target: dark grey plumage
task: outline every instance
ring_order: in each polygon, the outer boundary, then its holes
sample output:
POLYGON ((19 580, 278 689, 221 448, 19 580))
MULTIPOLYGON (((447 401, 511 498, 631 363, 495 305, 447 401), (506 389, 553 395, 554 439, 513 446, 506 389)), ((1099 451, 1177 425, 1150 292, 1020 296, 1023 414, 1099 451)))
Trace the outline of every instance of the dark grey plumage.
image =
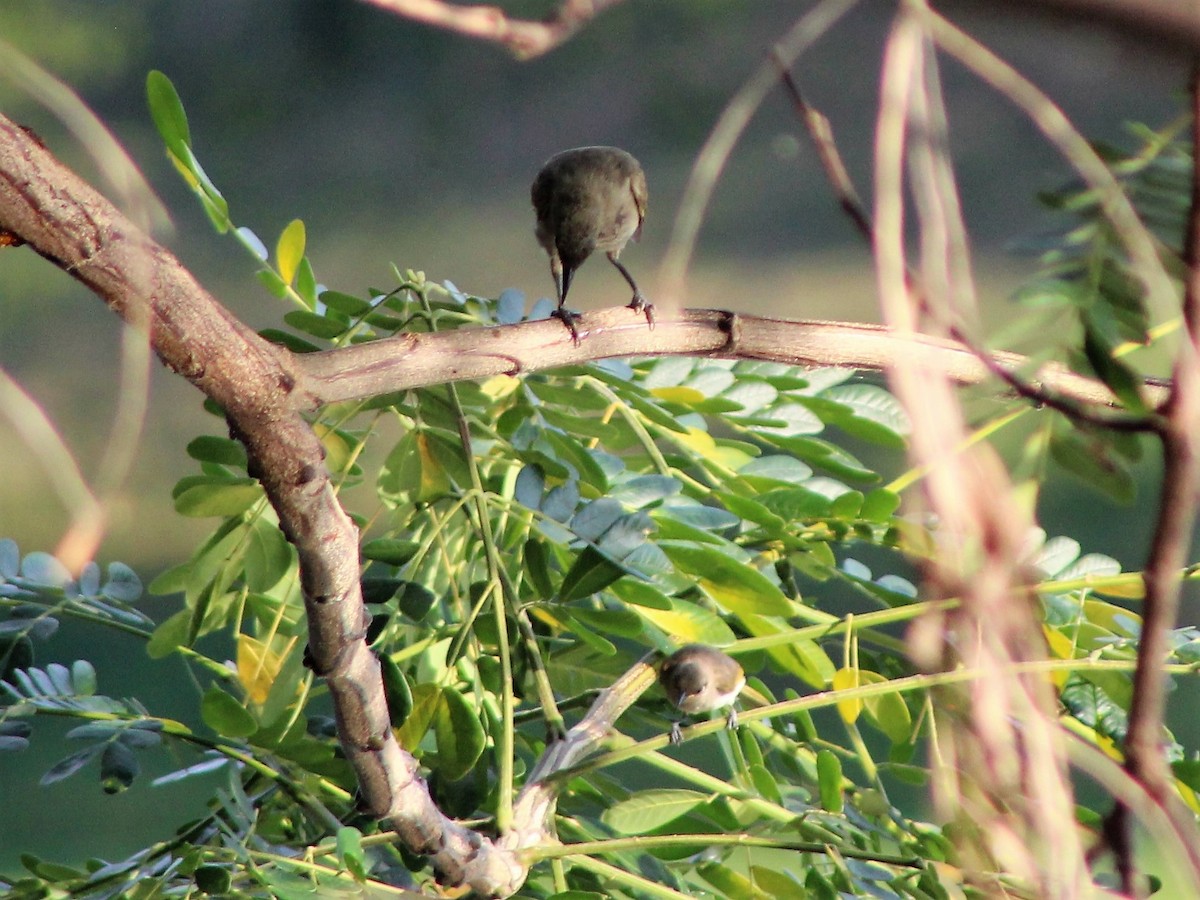
POLYGON ((634 156, 618 148, 595 146, 564 151, 548 159, 532 182, 531 197, 536 215, 535 235, 549 256, 559 307, 555 314, 564 321, 577 342, 575 315, 564 306, 575 272, 594 251, 604 252, 634 291, 630 307, 645 312, 648 322, 653 322, 652 311, 628 269, 618 259, 619 253, 629 240, 640 236, 646 212, 647 188, 644 172, 634 156))

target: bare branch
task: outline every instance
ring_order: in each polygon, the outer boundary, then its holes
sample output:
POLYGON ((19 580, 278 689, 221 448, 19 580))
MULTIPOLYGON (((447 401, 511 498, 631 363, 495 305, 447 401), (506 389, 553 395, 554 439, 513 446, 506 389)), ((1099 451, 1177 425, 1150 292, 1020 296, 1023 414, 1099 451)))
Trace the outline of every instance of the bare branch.
POLYGON ((245 444, 252 474, 260 480, 287 537, 297 548, 309 630, 309 654, 314 670, 325 676, 333 699, 342 747, 357 774, 363 803, 373 814, 388 818, 413 850, 429 854, 435 867, 457 883, 472 869, 482 892, 515 891, 525 870, 508 855, 485 852, 481 837, 444 817, 432 802, 413 758, 399 747, 392 733, 378 661, 364 641, 367 619, 361 593, 357 529, 339 505, 323 461, 322 444, 296 409, 290 354, 262 340, 213 300, 171 254, 135 227, 105 199, 56 160, 12 122, 0 116, 0 224, 89 287, 124 318, 148 323, 152 346, 166 365, 191 381, 225 410, 232 433, 245 444))
MULTIPOLYGON (((948 322, 938 322, 948 334, 972 352, 989 371, 1010 386, 1015 393, 1033 402, 1056 410, 1078 422, 1125 431, 1154 431, 1160 426, 1157 417, 1112 412, 1024 380, 1015 370, 1002 364, 997 357, 970 339, 961 328, 948 322)), ((870 217, 843 162, 828 118, 805 100, 789 71, 778 60, 781 78, 797 115, 804 124, 816 149, 829 184, 839 205, 868 245, 872 242, 872 225, 870 217)), ((909 284, 913 287, 911 273, 907 273, 909 284)))
POLYGON ((464 5, 436 0, 364 0, 398 15, 477 39, 501 44, 519 58, 530 58, 544 54, 568 40, 594 17, 622 0, 564 0, 545 21, 539 21, 511 18, 498 6, 484 5, 464 5))
MULTIPOLYGON (((1002 463, 987 444, 968 445, 964 416, 947 379, 915 356, 901 358, 889 372, 889 381, 912 421, 911 460, 925 471, 921 498, 939 523, 932 535, 938 550, 922 562, 926 585, 935 598, 960 597, 957 608, 927 612, 909 631, 910 653, 919 666, 944 671, 967 665, 994 674, 947 698, 946 726, 938 731, 934 795, 943 815, 952 819, 968 880, 979 880, 999 867, 1042 896, 1077 896, 1086 880, 1086 866, 1078 838, 1064 750, 1055 724, 1053 696, 1046 680, 1015 675, 1017 666, 1046 656, 1024 546, 1033 521, 1017 501, 1002 463)), ((962 304, 974 294, 956 188, 947 155, 946 123, 924 0, 913 0, 902 7, 885 48, 875 150, 875 227, 873 231, 880 298, 885 319, 899 329, 916 332, 934 312, 942 323, 969 317, 962 304), (909 161, 909 188, 920 224, 921 270, 912 280, 906 267, 904 163, 909 161)))
MULTIPOLYGON (((1172 818, 1190 852, 1190 864, 1200 879, 1200 852, 1193 816, 1178 809, 1178 798, 1172 795, 1172 777, 1163 748, 1166 683, 1160 666, 1170 651, 1170 631, 1175 627, 1178 614, 1181 569, 1185 564, 1195 526, 1200 488, 1200 236, 1200 160, 1194 159, 1191 204, 1184 245, 1184 260, 1188 267, 1183 309, 1185 332, 1175 363, 1173 385, 1165 410, 1166 423, 1162 431, 1164 471, 1156 528, 1144 574, 1146 592, 1134 688, 1125 745, 1127 771, 1172 818)), ((1114 812, 1107 829, 1126 893, 1137 893, 1128 810, 1121 804, 1114 812)), ((1192 77, 1193 141, 1200 140, 1200 61, 1192 77)))
MULTIPOLYGON (((576 347, 557 320, 435 333, 415 333, 297 357, 290 363, 297 380, 297 400, 315 406, 441 383, 535 372, 607 358, 646 355, 683 355, 762 360, 800 366, 822 366, 884 371, 906 358, 917 358, 923 367, 961 385, 982 384, 994 370, 1016 375, 1029 361, 1018 353, 994 352, 983 360, 969 347, 956 341, 914 332, 900 333, 881 325, 811 320, 786 320, 714 310, 690 309, 675 317, 657 320, 654 329, 647 328, 644 318, 623 306, 582 313, 577 322, 582 341, 576 347)), ((1048 362, 1032 375, 1022 374, 1022 381, 1039 403, 1044 399, 1037 391, 1054 392, 1100 418, 1116 400, 1104 384, 1048 362)), ((1167 392, 1161 384, 1147 383, 1146 394, 1153 403, 1164 400, 1167 392)), ((1108 412, 1121 428, 1121 412, 1108 412)))

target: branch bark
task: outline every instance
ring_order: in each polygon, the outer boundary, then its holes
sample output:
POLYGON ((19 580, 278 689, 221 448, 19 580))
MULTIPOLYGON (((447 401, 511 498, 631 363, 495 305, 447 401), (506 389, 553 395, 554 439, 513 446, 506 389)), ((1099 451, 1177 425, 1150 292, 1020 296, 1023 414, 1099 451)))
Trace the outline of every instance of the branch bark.
MULTIPOLYGON (((480 329, 462 329, 450 332, 411 334, 296 357, 290 362, 297 381, 296 400, 311 407, 451 381, 524 374, 613 357, 679 355, 761 360, 806 367, 826 366, 883 372, 904 359, 919 358, 923 367, 962 386, 984 383, 996 370, 1020 374, 1024 383, 1103 410, 1112 406, 1116 400, 1105 385, 1052 362, 1027 373, 1028 359, 1017 353, 993 352, 985 361, 960 341, 869 324, 811 320, 786 320, 715 310, 689 309, 648 329, 643 317, 623 306, 582 313, 577 321, 581 342, 574 345, 557 319, 480 329)), ((1145 393, 1152 405, 1166 400, 1166 382, 1148 382, 1145 393)))
MULTIPOLYGON (((1172 797, 1171 774, 1163 748, 1166 683, 1161 667, 1170 650, 1170 632, 1176 625, 1181 587, 1179 569, 1185 563, 1195 528, 1200 490, 1200 163, 1194 152, 1191 204, 1184 242, 1184 260, 1188 268, 1183 301, 1185 332, 1175 359, 1173 385, 1166 405, 1162 435, 1164 470, 1156 527, 1144 574, 1145 590, 1144 611, 1125 748, 1127 770, 1174 822, 1190 854, 1190 865, 1200 878, 1200 856, 1193 817, 1172 797)), ((1117 806, 1106 828, 1125 892, 1134 896, 1140 892, 1134 868, 1130 812, 1124 805, 1117 806)), ((1200 147, 1200 60, 1192 75, 1193 147, 1200 147)))
POLYGON ((622 0, 564 0, 544 22, 510 17, 497 5, 466 5, 433 0, 364 0, 398 15, 474 38, 503 45, 519 58, 529 58, 544 54, 569 39, 594 17, 622 0))

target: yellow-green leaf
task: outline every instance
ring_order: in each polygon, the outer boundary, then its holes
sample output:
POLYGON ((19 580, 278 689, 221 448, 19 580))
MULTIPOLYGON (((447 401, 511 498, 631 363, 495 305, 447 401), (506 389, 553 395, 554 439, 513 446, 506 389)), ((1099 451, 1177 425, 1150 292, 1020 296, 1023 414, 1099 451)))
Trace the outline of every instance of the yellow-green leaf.
POLYGON ((732 643, 736 637, 726 623, 716 614, 697 605, 677 598, 670 598, 671 608, 664 610, 634 604, 630 608, 655 626, 681 643, 701 643, 721 646, 732 643))
POLYGON ((414 753, 429 729, 441 699, 441 692, 437 685, 424 683, 412 687, 412 709, 401 727, 395 730, 397 740, 406 751, 414 753))
MULTIPOLYGON (((831 688, 834 692, 849 690, 857 687, 865 680, 861 677, 864 673, 860 669, 842 668, 835 673, 831 682, 831 688)), ((863 705, 861 698, 854 697, 837 701, 837 710, 845 722, 854 723, 862 712, 863 705)))
POLYGON ((276 255, 278 272, 283 281, 290 285, 293 280, 304 255, 306 241, 306 233, 303 221, 299 219, 295 219, 284 228, 277 243, 276 255))
POLYGON ((791 616, 794 611, 792 604, 776 584, 750 565, 711 547, 664 543, 661 548, 680 570, 697 577, 700 587, 724 609, 737 615, 791 616))

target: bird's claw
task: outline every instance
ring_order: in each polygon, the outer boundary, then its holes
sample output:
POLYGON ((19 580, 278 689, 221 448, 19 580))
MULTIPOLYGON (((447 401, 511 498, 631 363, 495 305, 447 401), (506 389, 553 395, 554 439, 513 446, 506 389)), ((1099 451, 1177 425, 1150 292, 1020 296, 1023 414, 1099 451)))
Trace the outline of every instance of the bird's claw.
POLYGON ((731 730, 736 729, 738 725, 738 717, 737 710, 731 706, 729 709, 726 719, 727 728, 731 730))
POLYGON ((670 734, 670 743, 673 745, 678 745, 682 743, 683 739, 682 731, 679 722, 674 722, 671 727, 670 734))
POLYGON ((579 317, 579 313, 561 306, 560 306, 551 313, 551 317, 558 318, 563 323, 570 333, 574 345, 579 347, 580 341, 580 336, 576 323, 579 317))
POLYGON ((638 292, 634 294, 628 307, 636 312, 641 312, 644 314, 649 327, 653 330, 655 323, 655 318, 654 305, 648 302, 639 290, 638 292))

